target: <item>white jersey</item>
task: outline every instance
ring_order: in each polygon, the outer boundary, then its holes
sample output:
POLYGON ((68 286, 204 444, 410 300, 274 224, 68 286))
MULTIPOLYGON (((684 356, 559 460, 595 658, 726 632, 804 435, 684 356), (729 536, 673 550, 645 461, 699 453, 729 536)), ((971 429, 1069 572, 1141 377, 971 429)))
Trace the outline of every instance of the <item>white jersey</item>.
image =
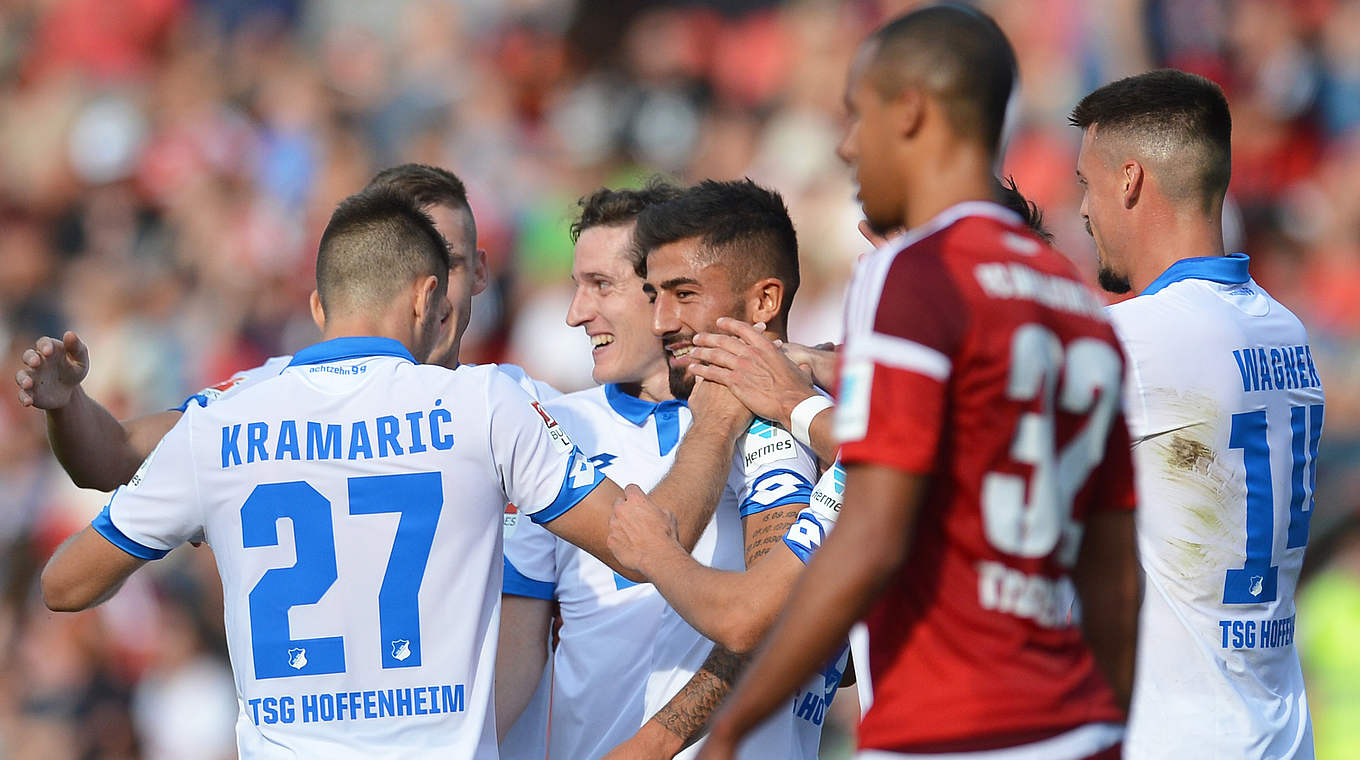
POLYGON ((1309 533, 1315 478, 1314 468, 1323 422, 1323 392, 1303 324, 1249 277, 1247 256, 1187 259, 1174 264, 1135 299, 1110 307, 1110 315, 1128 357, 1126 412, 1132 438, 1140 505, 1137 514, 1139 552, 1147 583, 1141 613, 1135 689, 1125 749, 1128 758, 1312 758, 1311 724, 1294 636, 1295 591, 1309 533))
MULTIPOLYGON (((737 443, 733 464, 714 516, 691 553, 703 565, 737 572, 745 570, 745 542, 741 519, 769 509, 808 504, 818 469, 815 455, 781 427, 757 418, 737 443)), ((670 607, 664 608, 652 654, 652 672, 646 688, 646 714, 650 717, 666 705, 692 679, 714 646, 670 607)), ((740 760, 761 760, 772 757, 811 760, 817 758, 824 710, 799 710, 805 693, 825 694, 823 677, 820 673, 807 683, 790 709, 777 711, 758 726, 737 749, 740 760)), ((675 757, 690 758, 698 754, 699 741, 675 757)))
MULTIPOLYGON (((293 355, 281 355, 268 358, 262 365, 235 373, 232 377, 222 382, 202 389, 186 398, 175 410, 184 413, 191 404, 205 407, 221 399, 235 394, 262 381, 280 374, 293 359, 293 355)), ((541 402, 556 398, 563 395, 550 385, 529 377, 523 368, 512 364, 499 364, 494 366, 513 380, 533 398, 541 402)))
MULTIPOLYGON (((553 684, 548 758, 598 758, 635 734, 651 713, 645 713, 644 691, 651 668, 651 652, 666 602, 651 584, 631 583, 593 556, 517 515, 507 515, 505 594, 559 601, 562 620, 559 643, 553 658, 553 684)), ((576 444, 603 473, 619 483, 635 483, 645 490, 653 488, 671 468, 678 442, 692 423, 688 407, 681 401, 648 402, 629 395, 612 384, 566 395, 543 406, 570 431, 576 444)), ((507 760, 530 757, 517 734, 546 726, 547 715, 526 710, 501 746, 507 760)))
POLYGON ((127 486, 117 490, 93 527, 133 556, 155 560, 186 540, 202 538, 212 546, 223 582, 226 632, 241 708, 237 724, 238 745, 243 758, 497 758, 492 703, 501 582, 501 520, 507 498, 538 522, 554 519, 582 500, 604 478, 512 380, 494 367, 445 368, 417 364, 398 342, 380 338, 342 338, 319 343, 297 354, 282 372, 204 407, 191 406, 127 486))

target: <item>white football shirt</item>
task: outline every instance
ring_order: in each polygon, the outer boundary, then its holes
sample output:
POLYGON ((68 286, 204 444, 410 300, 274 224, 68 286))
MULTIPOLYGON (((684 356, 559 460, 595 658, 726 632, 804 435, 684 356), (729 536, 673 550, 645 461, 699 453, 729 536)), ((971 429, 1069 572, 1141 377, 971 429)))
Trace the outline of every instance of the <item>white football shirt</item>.
MULTIPOLYGON (((745 568, 745 541, 741 519, 772 508, 809 504, 812 487, 818 473, 816 456, 785 429, 767 421, 757 418, 737 443, 733 464, 714 516, 691 553, 700 563, 720 569, 742 572, 745 568)), ((646 688, 646 716, 652 716, 663 707, 691 680, 714 646, 668 605, 663 611, 652 653, 652 672, 646 688)), ((824 695, 824 678, 819 674, 807 683, 791 709, 778 711, 760 724, 737 749, 740 760, 754 760, 774 757, 813 760, 817 757, 824 711, 810 701, 803 710, 803 697, 808 693, 824 695)), ((675 757, 691 758, 697 755, 702 739, 675 757)))
POLYGON ((493 366, 448 369, 415 363, 400 343, 383 338, 339 338, 300 351, 279 375, 187 411, 128 485, 116 491, 93 527, 114 544, 142 559, 156 559, 186 540, 202 537, 212 546, 223 581, 227 638, 241 707, 236 734, 242 757, 410 758, 496 758, 492 695, 501 583, 501 520, 507 498, 538 522, 550 521, 574 506, 604 478, 512 379, 493 366))
MULTIPOLYGON (((504 593, 559 601, 562 620, 559 644, 554 655, 549 758, 598 758, 635 734, 651 713, 645 713, 644 689, 651 671, 651 650, 666 603, 651 584, 633 584, 599 560, 528 520, 507 521, 504 593)), ((678 443, 693 421, 683 401, 648 402, 628 394, 612 384, 562 396, 543 406, 572 433, 574 442, 603 473, 619 483, 633 483, 648 491, 671 469, 678 443)), ((520 732, 541 730, 548 716, 526 709, 501 746, 506 758, 528 757, 528 754, 512 755, 511 743, 520 732)))
POLYGON ((1294 636, 1294 596, 1308 538, 1315 479, 1314 467, 1323 423, 1324 395, 1302 323, 1249 277, 1247 256, 1235 255, 1179 260, 1137 297, 1108 309, 1129 360, 1125 396, 1139 491, 1138 542, 1147 585, 1141 612, 1135 690, 1125 748, 1128 758, 1312 758, 1310 716, 1294 636))

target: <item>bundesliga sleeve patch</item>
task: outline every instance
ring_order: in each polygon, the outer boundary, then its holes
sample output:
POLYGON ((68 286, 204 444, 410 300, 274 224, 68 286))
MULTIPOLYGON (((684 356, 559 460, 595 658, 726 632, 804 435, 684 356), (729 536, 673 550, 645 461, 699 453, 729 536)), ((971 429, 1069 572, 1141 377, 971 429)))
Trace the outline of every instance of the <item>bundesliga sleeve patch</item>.
POLYGON ((874 369, 873 361, 866 359, 857 359, 845 362, 841 372, 841 386, 833 426, 833 436, 839 442, 859 441, 868 433, 871 392, 874 369))
POLYGON ((543 407, 539 402, 535 401, 530 403, 543 422, 546 431, 556 450, 560 453, 571 453, 574 447, 571 439, 558 423, 543 407))

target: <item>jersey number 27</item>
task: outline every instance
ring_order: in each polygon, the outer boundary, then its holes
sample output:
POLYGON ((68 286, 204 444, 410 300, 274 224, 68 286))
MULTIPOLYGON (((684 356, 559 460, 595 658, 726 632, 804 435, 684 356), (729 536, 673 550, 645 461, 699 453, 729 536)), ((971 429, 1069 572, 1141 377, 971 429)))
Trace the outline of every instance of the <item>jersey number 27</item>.
MULTIPOLYGON (((296 562, 292 567, 268 569, 248 595, 254 669, 257 679, 338 673, 345 672, 345 641, 339 636, 292 639, 288 617, 291 607, 317 603, 338 579, 331 503, 304 480, 258 485, 240 509, 245 549, 278 545, 278 520, 289 517, 294 530, 296 562)), ((401 514, 378 598, 382 668, 418 667, 421 663, 421 638, 418 599, 443 502, 441 474, 430 472, 348 478, 349 515, 401 514)))

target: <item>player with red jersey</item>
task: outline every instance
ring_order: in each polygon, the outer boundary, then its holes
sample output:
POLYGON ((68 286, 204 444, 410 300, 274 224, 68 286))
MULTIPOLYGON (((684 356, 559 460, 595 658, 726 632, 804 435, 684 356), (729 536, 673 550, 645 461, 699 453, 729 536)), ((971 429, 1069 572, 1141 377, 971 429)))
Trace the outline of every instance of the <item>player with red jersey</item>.
POLYGON ((875 697, 859 735, 862 758, 943 757, 977 760, 1117 758, 1130 687, 1137 607, 1137 566, 1133 550, 1133 489, 1127 430, 1118 404, 1124 359, 1098 302, 1063 257, 1029 233, 1019 217, 991 202, 991 176, 1016 68, 1009 43, 989 17, 958 6, 935 6, 911 13, 881 28, 863 47, 851 72, 848 101, 853 119, 840 155, 856 167, 866 219, 876 229, 909 228, 859 264, 847 301, 847 331, 835 428, 848 474, 841 521, 815 556, 762 651, 714 724, 704 758, 722 759, 753 722, 784 699, 861 617, 869 629, 868 669, 875 697))

